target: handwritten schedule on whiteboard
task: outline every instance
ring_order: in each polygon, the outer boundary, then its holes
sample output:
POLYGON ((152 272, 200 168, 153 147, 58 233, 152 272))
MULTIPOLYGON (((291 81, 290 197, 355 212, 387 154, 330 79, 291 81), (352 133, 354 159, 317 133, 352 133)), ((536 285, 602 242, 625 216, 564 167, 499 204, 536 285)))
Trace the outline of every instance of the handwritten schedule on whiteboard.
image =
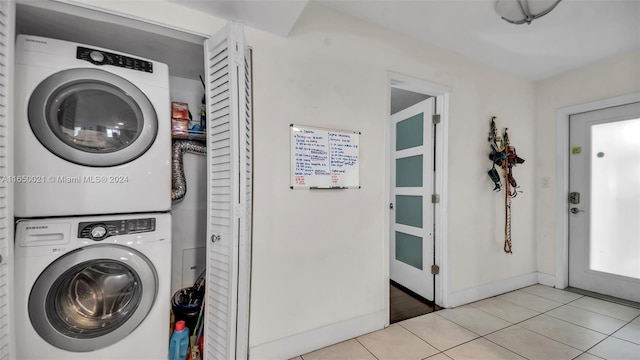
POLYGON ((296 125, 291 125, 291 189, 325 188, 359 188, 359 139, 360 133, 346 131, 322 129, 296 125))

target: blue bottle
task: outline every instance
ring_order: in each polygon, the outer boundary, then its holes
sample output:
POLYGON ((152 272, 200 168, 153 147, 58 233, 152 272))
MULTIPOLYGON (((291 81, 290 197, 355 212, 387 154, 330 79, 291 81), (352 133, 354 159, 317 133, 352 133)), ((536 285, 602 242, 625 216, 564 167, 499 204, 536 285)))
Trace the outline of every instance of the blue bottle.
POLYGON ((189 329, 185 327, 185 322, 182 320, 176 322, 174 331, 171 337, 169 345, 169 360, 186 360, 187 353, 189 345, 189 329))

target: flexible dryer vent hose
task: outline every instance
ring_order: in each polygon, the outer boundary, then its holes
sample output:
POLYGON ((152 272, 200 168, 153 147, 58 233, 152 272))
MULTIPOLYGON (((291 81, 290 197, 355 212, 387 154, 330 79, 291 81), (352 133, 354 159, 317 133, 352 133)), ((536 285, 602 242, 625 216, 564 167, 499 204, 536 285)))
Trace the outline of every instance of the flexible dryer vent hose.
POLYGON ((187 188, 184 171, 183 156, 185 152, 201 155, 206 155, 206 146, 200 142, 187 140, 174 140, 172 148, 172 184, 171 197, 173 201, 178 201, 183 199, 186 194, 187 188))

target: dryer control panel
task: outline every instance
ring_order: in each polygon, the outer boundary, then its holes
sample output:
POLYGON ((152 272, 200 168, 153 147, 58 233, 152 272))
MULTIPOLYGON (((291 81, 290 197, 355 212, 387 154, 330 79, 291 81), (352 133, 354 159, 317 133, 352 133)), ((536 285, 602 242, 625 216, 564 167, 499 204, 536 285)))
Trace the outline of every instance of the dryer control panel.
POLYGON ((134 58, 127 56, 79 46, 77 48, 77 59, 88 61, 96 65, 110 65, 120 67, 151 73, 153 73, 153 63, 149 61, 134 58))
POLYGON ((78 228, 78 237, 99 241, 103 240, 111 236, 124 235, 155 231, 156 227, 156 218, 141 218, 139 219, 118 220, 98 222, 80 222, 78 228))

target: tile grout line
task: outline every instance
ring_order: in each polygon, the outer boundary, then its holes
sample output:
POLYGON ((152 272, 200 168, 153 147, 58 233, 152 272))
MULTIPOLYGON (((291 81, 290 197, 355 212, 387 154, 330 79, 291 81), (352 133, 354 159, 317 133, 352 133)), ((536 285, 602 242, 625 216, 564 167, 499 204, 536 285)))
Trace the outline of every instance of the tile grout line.
POLYGON ((509 325, 503 328, 498 329, 490 332, 484 335, 481 335, 466 327, 465 326, 443 316, 441 316, 442 318, 452 322, 459 326, 460 326, 469 331, 479 336, 479 337, 483 337, 485 336, 507 328, 513 325, 513 324, 504 319, 501 318, 485 311, 474 307, 471 307, 474 309, 482 312, 491 316, 495 317, 500 320, 505 321, 509 323, 509 325))
POLYGON ((614 319, 622 321, 632 321, 639 317, 640 317, 640 314, 636 316, 630 320, 628 320, 617 318, 613 316, 607 315, 600 312, 569 304, 581 299, 586 298, 597 300, 624 307, 632 309, 640 310, 634 307, 629 306, 617 303, 588 296, 589 295, 583 295, 581 298, 574 300, 569 303, 565 304, 579 309, 611 318, 614 319))
MULTIPOLYGON (((529 318, 524 319, 520 321, 514 323, 510 321, 471 305, 474 309, 478 310, 495 317, 501 319, 510 323, 510 325, 508 326, 480 336, 481 337, 488 341, 509 351, 525 358, 526 357, 511 350, 485 337, 492 334, 506 329, 512 326, 518 325, 524 322, 540 316, 544 314, 545 315, 550 316, 557 320, 566 322, 566 323, 581 327, 581 326, 546 314, 548 312, 566 305, 585 297, 585 295, 581 295, 580 297, 570 301, 566 303, 562 303, 557 307, 541 312, 537 310, 531 309, 504 299, 497 299, 503 301, 504 301, 522 308, 537 312, 538 314, 529 318)), ((541 336, 550 340, 566 346, 573 349, 580 351, 584 353, 588 351, 583 350, 562 342, 547 336, 528 329, 521 326, 518 326, 525 330, 541 336)), ((612 335, 601 333, 592 329, 584 327, 582 328, 593 331, 607 336, 604 339, 597 343, 589 349, 592 348, 612 335)), ((527 293, 531 295, 540 297, 549 300, 555 301, 555 300, 546 298, 535 294, 527 293)), ((501 295, 498 295, 491 298, 496 298, 501 295)), ((465 327, 459 324, 457 324, 460 326, 465 327)), ((589 310, 583 309, 581 309, 587 311, 589 310)), ((607 316, 603 314, 599 315, 607 316)), ((626 323, 623 327, 627 325, 626 323)), ((470 331, 470 329, 466 329, 470 331)), ((615 330, 617 331, 621 329, 615 330)))
MULTIPOLYGON (((603 333, 594 329, 567 321, 563 319, 558 318, 550 314, 547 313, 556 309, 551 309, 544 313, 544 314, 560 321, 562 321, 587 330, 593 331, 600 334, 605 335, 605 338, 597 342, 586 350, 578 349, 570 345, 566 344, 565 345, 578 350, 583 351, 578 357, 586 353, 593 348, 607 339, 612 336, 612 334, 620 330, 622 327, 616 330, 610 334, 603 333)), ((571 301, 562 306, 568 306, 604 316, 606 315, 585 309, 571 305, 570 304, 580 299, 582 299, 589 296, 584 295, 571 301)), ((552 339, 553 340, 563 344, 562 342, 552 339)), ((590 356, 594 354, 589 353, 590 356)), ((546 335, 538 334, 544 336, 546 335)), ((616 319, 611 317, 609 318, 616 319)))
MULTIPOLYGON (((445 351, 447 351, 446 350, 442 351, 434 346, 434 345, 429 343, 429 342, 422 338, 418 335, 413 332, 409 329, 403 326, 399 323, 395 323, 397 324, 404 329, 410 333, 415 336, 422 341, 435 349, 441 353, 445 351)), ((432 356, 436 355, 435 353, 434 355, 430 355, 432 356)), ((458 325, 457 323, 456 325, 458 325)), ((450 349, 446 349, 448 350, 450 349)))
MULTIPOLYGON (((560 303, 561 305, 545 311, 541 312, 504 299, 497 299, 500 296, 504 294, 494 296, 488 299, 494 298, 511 304, 526 309, 537 312, 538 314, 529 318, 513 323, 496 315, 471 305, 474 303, 466 304, 477 310, 510 323, 510 325, 504 328, 498 329, 492 332, 482 335, 477 334, 479 337, 518 355, 524 357, 523 355, 518 354, 511 350, 486 338, 486 336, 490 335, 508 328, 512 326, 517 325, 544 314, 544 315, 549 316, 557 320, 595 332, 607 336, 586 350, 579 349, 542 334, 536 332, 520 326, 519 327, 553 341, 571 348, 583 352, 579 356, 587 352, 602 342, 611 337, 634 344, 634 343, 613 336, 613 334, 634 321, 635 319, 640 317, 640 314, 627 322, 627 323, 610 334, 603 333, 599 331, 561 319, 547 313, 566 305, 582 310, 617 320, 624 321, 624 320, 616 318, 590 310, 571 305, 570 304, 578 300, 585 298, 593 298, 586 295, 581 295, 577 298, 565 303, 552 299, 527 292, 521 289, 513 291, 522 291, 528 294, 560 303)), ((443 316, 441 317, 454 323, 472 332, 473 331, 458 323, 443 316)), ((451 348, 451 349, 469 342, 469 341, 451 348)), ((560 291, 565 291, 563 290, 557 289, 560 291)), ((444 351, 451 350, 448 349, 444 351)))
POLYGON ((587 352, 588 351, 583 351, 582 353, 572 359, 574 360, 582 356, 583 355, 587 354, 591 356, 595 357, 599 359, 605 360, 607 360, 600 357, 587 352))
MULTIPOLYGON (((500 347, 525 359, 529 359, 529 358, 524 356, 524 355, 517 353, 514 351, 505 347, 502 345, 495 342, 490 339, 489 339, 484 336, 481 337, 484 339, 490 342, 495 345, 500 347)), ((489 335, 488 333, 487 335, 489 335)))
MULTIPOLYGON (((567 304, 562 302, 555 299, 551 299, 546 297, 535 294, 530 293, 523 290, 524 288, 521 289, 514 290, 512 291, 507 293, 494 296, 496 298, 501 297, 508 294, 513 293, 520 291, 526 294, 556 303, 560 304, 559 305, 551 309, 545 311, 549 311, 567 304)), ((505 298, 503 298, 499 299, 534 311, 538 312, 538 310, 536 309, 532 309, 528 307, 518 304, 505 298)), ((571 300, 574 301, 576 300, 571 300)))
MULTIPOLYGON (((552 315, 546 313, 555 309, 551 309, 544 313, 544 314, 560 321, 562 321, 606 336, 604 338, 585 350, 577 349, 583 351, 578 357, 586 353, 601 358, 589 352, 590 350, 594 348, 608 339, 612 337, 616 339, 630 343, 635 345, 635 343, 618 338, 613 335, 620 330, 633 322, 635 319, 640 317, 640 314, 632 319, 627 321, 627 323, 623 325, 609 334, 605 333, 577 324, 556 317, 552 315)), ((582 295, 582 296, 565 304, 565 305, 595 314, 607 317, 613 319, 622 321, 626 321, 624 320, 586 309, 576 306, 570 304, 580 299, 587 298, 610 302, 610 301, 594 298, 590 296, 586 295, 582 295)), ((626 306, 616 303, 612 303, 617 305, 626 306)), ((570 347, 576 348, 570 345, 564 344, 570 347)), ((553 340, 563 344, 562 342, 552 339, 553 340)), ((538 334, 543 336, 547 337, 542 334, 538 334)))
MULTIPOLYGON (((514 323, 493 314, 471 305, 471 303, 468 305, 475 309, 510 323, 510 325, 504 328, 498 329, 484 335, 478 335, 482 338, 492 343, 520 356, 524 357, 524 356, 504 347, 505 346, 500 345, 485 337, 487 336, 532 319, 544 314, 544 315, 549 316, 557 320, 565 322, 572 325, 604 335, 606 337, 586 350, 579 349, 542 334, 536 332, 520 326, 522 328, 544 337, 548 339, 582 352, 579 356, 587 352, 606 340, 611 337, 633 344, 635 343, 622 339, 618 338, 612 335, 624 327, 632 323, 636 318, 640 318, 640 314, 629 321, 625 324, 610 334, 600 332, 593 329, 564 320, 547 313, 566 305, 582 310, 617 320, 624 321, 624 320, 586 309, 581 308, 570 304, 580 299, 587 298, 593 298, 586 295, 581 295, 581 296, 566 303, 561 303, 561 305, 552 309, 547 310, 527 319, 514 323)), ((529 310, 538 312, 537 310, 531 309, 504 299, 498 299, 529 310)), ((458 323, 443 316, 441 317, 453 322, 462 327, 470 331, 471 330, 458 323)), ((558 302, 558 301, 534 294, 528 293, 527 294, 558 302)), ((491 298, 496 298, 501 295, 498 295, 491 298)), ((457 346, 459 346, 469 342, 464 343, 457 346)), ((589 355, 593 355, 590 352, 589 355)))
MULTIPOLYGON (((526 357, 493 341, 486 337, 493 334, 509 328, 509 327, 516 326, 545 338, 581 352, 576 358, 586 354, 601 358, 588 352, 610 338, 613 338, 634 345, 640 345, 632 341, 614 336, 614 334, 623 328, 634 323, 635 320, 640 319, 640 314, 629 320, 624 320, 595 311, 572 305, 575 302, 581 299, 593 299, 608 302, 625 307, 634 308, 625 305, 580 294, 580 297, 564 303, 556 300, 525 291, 524 288, 512 291, 521 291, 529 295, 556 302, 560 305, 542 312, 519 304, 510 300, 499 298, 498 297, 504 294, 494 296, 487 299, 494 299, 538 313, 535 315, 516 322, 512 322, 494 314, 472 305, 474 303, 464 304, 478 311, 506 322, 508 325, 485 334, 481 335, 477 333, 465 326, 434 311, 433 314, 462 328, 477 336, 477 337, 448 348, 444 350, 440 350, 418 335, 398 322, 396 324, 436 350, 438 352, 423 359, 424 360, 440 354, 448 358, 452 358, 444 353, 479 339, 483 339, 501 348, 526 359, 526 357), (545 315, 562 322, 606 336, 603 339, 597 342, 586 350, 580 349, 545 335, 521 326, 521 324, 540 316, 545 315), (624 324, 609 334, 605 333, 557 317, 548 313, 564 306, 565 305, 594 314, 623 322, 624 324)), ((377 360, 380 359, 356 337, 352 338, 377 360)), ((304 355, 299 355, 300 359, 305 360, 304 355)), ((560 292, 565 290, 557 289, 560 292)))
POLYGON ((522 291, 527 293, 528 294, 537 296, 545 299, 550 300, 561 303, 564 305, 575 301, 581 298, 585 297, 585 295, 573 293, 565 290, 554 288, 550 288, 559 291, 566 292, 575 295, 579 296, 578 298, 571 300, 567 302, 561 301, 537 294, 529 292, 525 290, 527 287, 523 288, 515 291, 522 291))
POLYGON ((560 321, 588 330, 607 336, 605 338, 598 342, 587 350, 583 350, 555 339, 548 336, 529 329, 525 327, 519 326, 526 330, 534 333, 556 342, 564 345, 569 347, 584 352, 581 354, 577 356, 579 356, 586 352, 594 346, 607 339, 611 335, 594 330, 559 318, 553 316, 548 314, 547 313, 556 309, 563 306, 567 305, 572 302, 581 299, 579 298, 574 300, 555 308, 543 312, 538 315, 528 319, 526 319, 514 324, 515 325, 520 324, 526 321, 533 319, 542 315, 548 316, 560 321))
MULTIPOLYGON (((610 319, 616 320, 618 321, 627 322, 622 326, 614 331, 610 334, 605 333, 594 329, 589 328, 585 326, 568 321, 558 317, 551 314, 543 313, 546 315, 565 322, 593 331, 597 332, 604 335, 611 336, 616 332, 633 322, 634 318, 631 320, 625 320, 613 317, 597 312, 582 308, 566 304, 574 308, 588 312, 594 314, 606 317, 610 319)), ((556 309, 552 309, 551 311, 556 309)))
MULTIPOLYGON (((509 323, 509 325, 503 328, 498 329, 483 335, 476 333, 470 329, 467 328, 462 325, 457 323, 452 320, 448 319, 443 316, 440 316, 444 319, 450 321, 459 326, 477 335, 478 337, 455 346, 443 351, 448 351, 455 348, 471 342, 479 339, 483 339, 492 343, 497 346, 502 348, 523 358, 528 359, 528 358, 509 349, 499 344, 494 342, 486 337, 486 336, 508 328, 516 324, 509 323)), ((509 322, 506 320, 501 318, 477 308, 473 307, 475 309, 497 318, 509 322)))
MULTIPOLYGON (((559 308, 550 309, 544 313, 544 314, 558 320, 566 322, 573 325, 605 335, 608 337, 613 336, 613 334, 621 329, 626 326, 632 323, 635 319, 640 318, 640 314, 630 320, 625 320, 606 315, 598 312, 576 306, 570 304, 580 299, 584 298, 588 298, 597 300, 610 302, 610 301, 600 299, 596 298, 586 295, 582 295, 581 297, 564 304, 580 310, 599 315, 607 317, 611 319, 622 321, 627 321, 627 323, 610 334, 604 333, 600 331, 583 326, 557 317, 547 313, 554 310, 559 308)), ((630 307, 625 305, 614 303, 613 304, 630 307)))
MULTIPOLYGON (((480 335, 465 327, 450 320, 443 317, 446 320, 450 321, 455 324, 467 330, 478 336, 476 338, 466 341, 441 351, 437 348, 425 340, 421 338, 410 330, 405 328, 408 331, 414 335, 419 338, 424 342, 435 348, 437 350, 444 355, 450 358, 445 352, 464 345, 470 343, 479 339, 483 339, 488 341, 510 352, 527 359, 529 359, 520 354, 518 354, 511 350, 486 338, 482 335, 480 335)), ((502 328, 493 332, 487 334, 487 335, 502 330, 506 328, 502 328)), ((438 355, 435 354, 431 356, 438 355)), ((513 325, 509 325, 508 327, 513 325)))
MULTIPOLYGON (((376 359, 379 360, 379 358, 369 349, 363 344, 359 341, 357 337, 353 339, 359 344, 368 352, 376 359)), ((387 329, 389 328, 384 328, 387 329)), ((382 330, 384 330, 383 328, 382 330)))
POLYGON ((438 353, 425 358, 420 359, 423 360, 427 360, 437 355, 442 355, 446 357, 448 359, 455 360, 453 359, 449 356, 443 352, 440 352, 438 353))

